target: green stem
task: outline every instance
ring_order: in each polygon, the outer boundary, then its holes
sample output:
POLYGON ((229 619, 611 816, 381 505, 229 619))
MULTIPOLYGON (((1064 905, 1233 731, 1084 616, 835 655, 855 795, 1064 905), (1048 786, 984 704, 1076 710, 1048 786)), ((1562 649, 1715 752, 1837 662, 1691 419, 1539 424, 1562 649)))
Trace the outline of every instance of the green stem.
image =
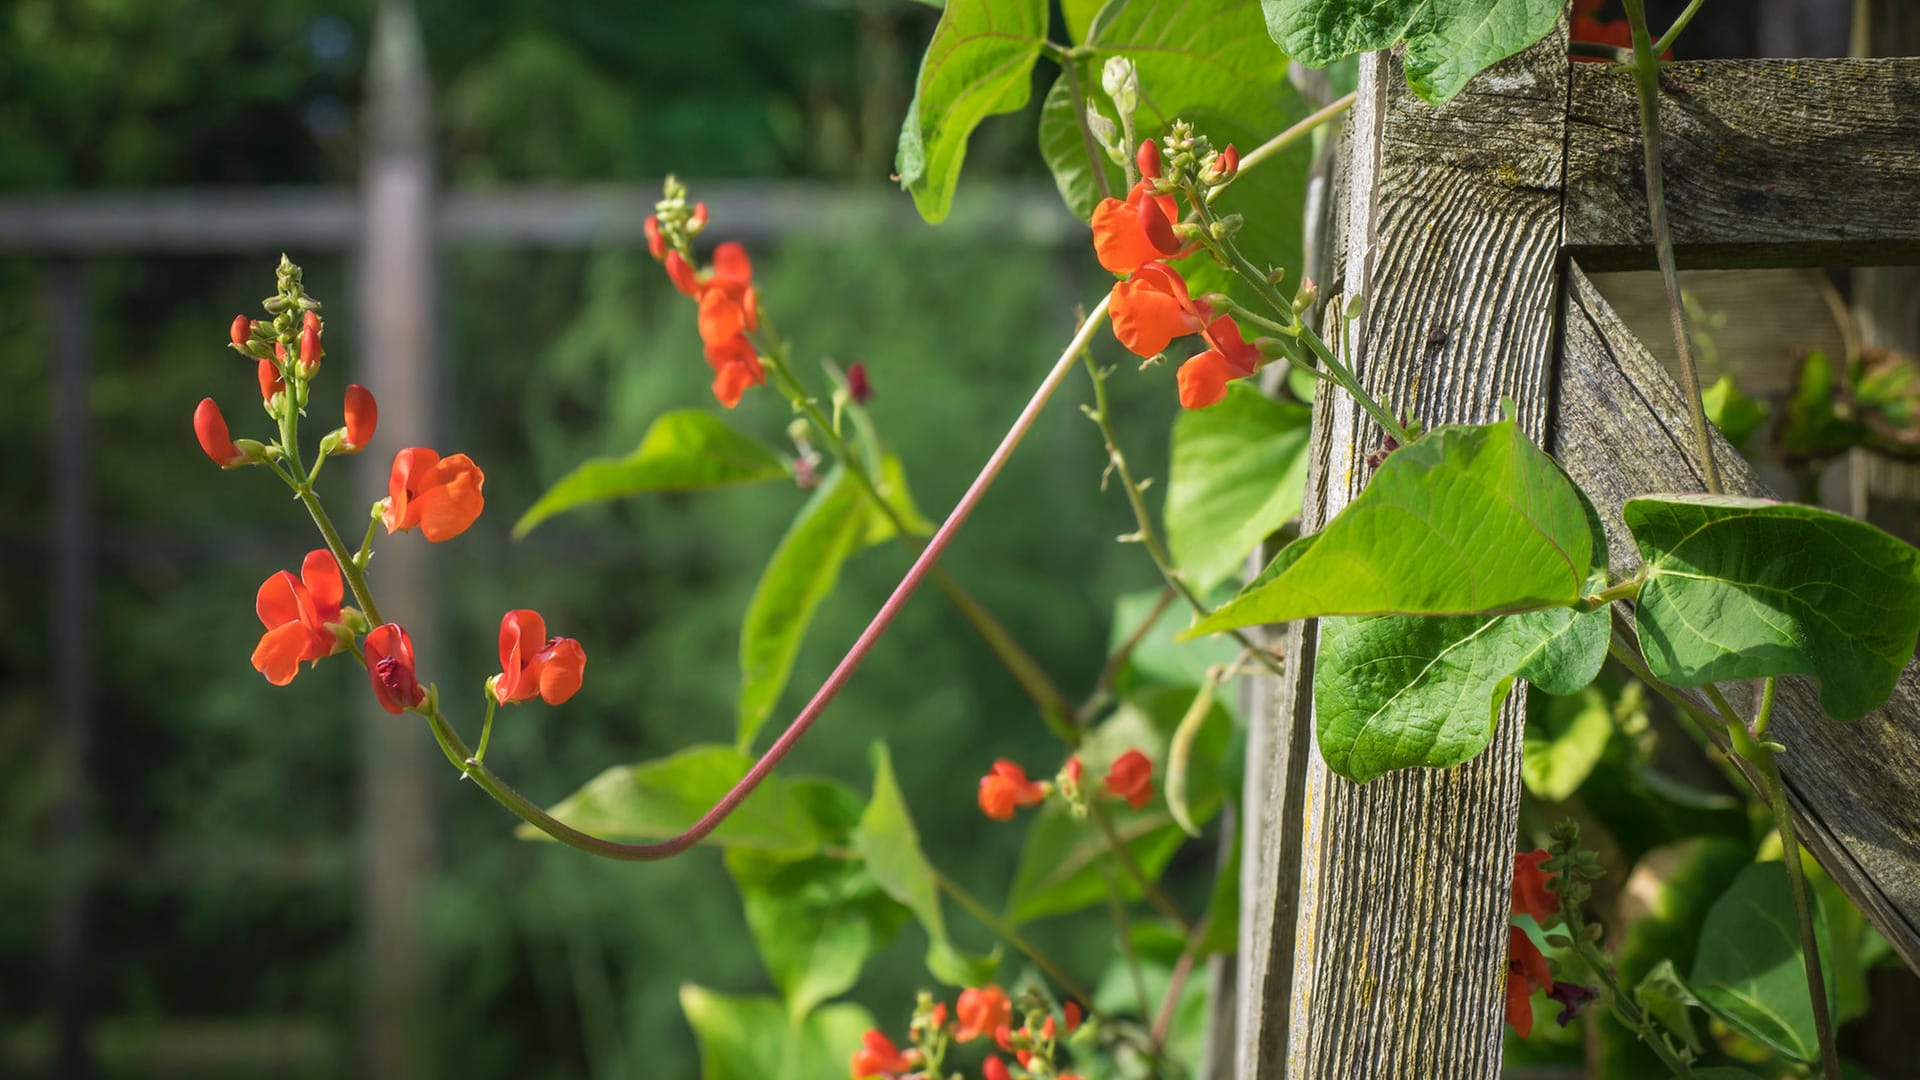
POLYGON ((1609 963, 1585 933, 1584 921, 1577 909, 1563 903, 1561 912, 1567 923, 1568 936, 1575 942, 1575 948, 1609 991, 1609 1005, 1618 1019, 1658 1056, 1674 1077, 1693 1077, 1691 1069, 1675 1052, 1656 1023, 1638 1009, 1637 1005, 1620 985, 1609 963))
POLYGON ((359 549, 353 556, 353 561, 356 567, 364 571, 370 559, 372 552, 372 545, 380 519, 379 515, 370 515, 368 526, 359 549))
MULTIPOLYGON (((1804 971, 1818 1037, 1823 1074, 1826 1080, 1840 1080, 1840 1071, 1813 914, 1811 894, 1807 883, 1791 808, 1772 744, 1755 736, 1717 687, 1709 684, 1704 688, 1718 710, 1738 752, 1760 770, 1764 790, 1781 842, 1783 859, 1789 877, 1803 953, 1804 971)), ((1774 679, 1768 678, 1763 693, 1762 710, 1770 715, 1774 679)))
POLYGON ((1688 6, 1674 21, 1669 28, 1652 47, 1652 54, 1657 57, 1668 51, 1693 18, 1703 6, 1705 0, 1691 0, 1688 6))
MULTIPOLYGON (((1093 382, 1095 403, 1087 412, 1101 433, 1114 471, 1118 476, 1136 520, 1138 536, 1165 582, 1203 619, 1214 611, 1192 589, 1178 572, 1153 523, 1140 485, 1133 476, 1112 424, 1105 384, 1106 375, 1095 365, 1089 354, 1083 352, 1082 360, 1093 382)), ((1238 644, 1258 657, 1269 672, 1279 676, 1283 669, 1269 651, 1260 647, 1240 629, 1229 632, 1238 644)))
POLYGON ((1764 740, 1770 721, 1775 701, 1776 691, 1776 679, 1769 677, 1764 680, 1761 699, 1752 728, 1756 740, 1764 740))
POLYGON ((1119 835, 1105 809, 1096 802, 1089 799, 1090 815, 1096 823, 1116 860, 1141 889, 1148 901, 1184 933, 1191 933, 1194 925, 1161 889, 1146 874, 1123 839, 1119 835))
POLYGON ((1091 995, 1048 956, 1025 939, 1019 932, 945 874, 936 869, 932 871, 937 885, 971 916, 1007 944, 1027 957, 1058 985, 1060 989, 1087 1009, 1090 1015, 1104 1019, 1094 1007, 1091 995))
POLYGON ((1634 48, 1633 74, 1638 98, 1640 123, 1643 137, 1645 180, 1652 238, 1667 294, 1670 320, 1680 360, 1697 451, 1707 491, 1718 494, 1723 489, 1713 450, 1711 430, 1705 414, 1700 379, 1693 352, 1690 327, 1681 294, 1664 195, 1659 104, 1659 61, 1648 31, 1643 0, 1624 0, 1634 48))
POLYGON ((1248 153, 1242 156, 1240 166, 1242 171, 1255 167, 1310 134, 1313 130, 1346 112, 1355 103, 1357 92, 1349 93, 1303 119, 1248 153))
POLYGON ((1116 942, 1126 962, 1137 998, 1139 1011, 1142 1023, 1149 1023, 1152 1018, 1152 1006, 1136 951, 1131 940, 1130 929, 1118 885, 1106 864, 1098 864, 1104 884, 1107 904, 1116 935, 1116 942))
POLYGON ((485 756, 493 723, 497 700, 490 682, 486 688, 487 704, 482 733, 477 747, 473 756, 476 762, 483 762, 485 756))

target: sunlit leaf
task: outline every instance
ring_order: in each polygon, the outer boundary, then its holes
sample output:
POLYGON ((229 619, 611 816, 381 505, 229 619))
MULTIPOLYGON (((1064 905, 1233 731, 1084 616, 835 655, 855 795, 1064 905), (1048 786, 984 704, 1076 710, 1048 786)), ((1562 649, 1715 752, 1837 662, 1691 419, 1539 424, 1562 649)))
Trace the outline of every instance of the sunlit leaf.
POLYGON ((1616 726, 1610 701, 1597 688, 1589 687, 1574 696, 1548 696, 1546 707, 1529 719, 1524 738, 1522 780, 1529 793, 1547 802, 1563 802, 1574 794, 1601 760, 1616 726))
POLYGON ((896 165, 901 184, 910 192, 922 216, 931 223, 943 220, 948 213, 970 135, 987 116, 1022 109, 1030 97, 1031 71, 1040 54, 1048 31, 1049 5, 1043 0, 949 0, 927 49, 915 84, 916 93, 900 134, 896 165))
POLYGON ((717 416, 701 410, 687 409, 664 414, 651 425, 637 449, 627 457, 594 459, 582 463, 539 498, 514 526, 513 535, 522 537, 547 518, 582 506, 644 494, 720 488, 788 477, 788 466, 772 448, 738 433, 717 416))
POLYGON ((1559 0, 1262 0, 1270 35, 1287 54, 1310 68, 1324 67, 1353 54, 1389 48, 1404 40, 1408 84, 1424 99, 1438 103, 1453 97, 1472 77, 1494 63, 1537 42, 1553 29, 1565 5, 1559 0))
POLYGON ((1270 399, 1245 383, 1235 383, 1222 403, 1206 409, 1181 411, 1173 427, 1169 484, 1164 514, 1168 543, 1176 565, 1196 590, 1204 594, 1236 572, 1261 540, 1299 513, 1304 492, 1307 440, 1312 411, 1307 406, 1270 399))
POLYGON ((833 1004, 791 1021, 784 1003, 772 997, 726 995, 688 983, 680 987, 681 1006, 700 1044, 701 1080, 808 1080, 845 1075, 850 1052, 859 1046, 863 1033, 876 1026, 872 1015, 863 1007, 852 1004, 833 1004))

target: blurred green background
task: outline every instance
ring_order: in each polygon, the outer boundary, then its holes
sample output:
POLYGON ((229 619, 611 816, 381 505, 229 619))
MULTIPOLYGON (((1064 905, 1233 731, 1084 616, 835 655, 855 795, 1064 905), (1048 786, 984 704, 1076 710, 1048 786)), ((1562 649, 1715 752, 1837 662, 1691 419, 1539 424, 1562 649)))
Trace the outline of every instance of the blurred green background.
MULTIPOLYGON (((359 368, 356 265, 343 244, 306 252, 268 237, 247 251, 0 252, 0 947, 0 1075, 185 1075, 374 1076, 362 1050, 373 1039, 403 1044, 399 1076, 693 1077, 698 1065, 676 995, 684 980, 731 992, 769 988, 716 852, 655 865, 616 865, 509 837, 512 819, 441 766, 422 728, 416 774, 432 810, 422 859, 401 875, 408 897, 370 890, 365 869, 396 829, 365 818, 365 726, 411 722, 367 712, 362 674, 337 659, 276 690, 249 668, 255 587, 317 544, 309 524, 262 473, 214 471, 195 447, 187 419, 200 396, 219 398, 237 434, 261 434, 249 368, 223 347, 232 314, 255 310, 284 247, 328 308, 330 356, 315 394, 317 428, 359 368), (54 423, 61 296, 78 297, 89 340, 82 431, 54 423), (62 531, 58 462, 85 445, 82 532, 62 531), (364 931, 384 903, 418 904, 417 937, 370 946, 364 931), (372 1007, 368 982, 411 949, 420 979, 372 1007), (76 670, 56 654, 77 602, 86 634, 76 670), (54 572, 61 550, 88 575, 79 593, 54 572), (89 733, 76 759, 75 684, 89 733)), ((381 549, 416 546, 442 629, 419 642, 423 671, 450 691, 471 739, 501 611, 533 606, 590 652, 586 690, 563 710, 526 705, 504 712, 488 760, 539 801, 553 802, 604 767, 732 737, 738 623, 758 572, 805 494, 780 487, 649 501, 561 518, 515 544, 506 531, 537 494, 584 456, 626 453, 659 412, 712 404, 688 306, 644 254, 622 239, 570 249, 502 244, 442 247, 438 261, 436 446, 469 452, 487 471, 488 510, 474 530, 446 546, 396 536, 381 549)), ((907 198, 887 185, 895 135, 936 10, 880 0, 682 4, 422 1, 417 16, 431 86, 435 172, 445 191, 614 182, 649 200, 660 178, 845 184, 905 211, 907 198)), ((11 0, 0 7, 0 197, 185 189, 352 197, 367 161, 371 4, 297 0, 246 6, 203 0, 11 0)), ((959 223, 941 230, 871 216, 841 231, 768 213, 791 238, 754 243, 762 298, 802 357, 868 363, 877 419, 906 462, 921 506, 936 517, 952 505, 1098 287, 1071 221, 1017 229, 994 186, 1049 196, 1028 114, 988 125, 973 142, 959 223)), ((974 804, 975 778, 996 753, 1052 754, 1029 703, 936 594, 917 599, 796 757, 796 766, 868 787, 867 744, 886 737, 933 857, 981 896, 1002 896, 1020 831, 985 827, 974 804)), ((1103 457, 1075 381, 1055 405, 949 556, 952 568, 1077 695, 1099 671, 1114 597, 1154 582, 1147 560, 1111 539, 1132 527, 1121 500, 1098 490, 1103 457)), ((906 567, 904 550, 882 546, 856 560, 811 633, 782 713, 803 700, 906 567)), ((1120 417, 1143 464, 1164 461, 1172 373, 1116 378, 1120 417)), ((853 995, 882 1017, 901 1021, 923 976, 921 930, 910 926, 853 995)), ((781 443, 786 406, 763 390, 730 419, 781 443)), ((1103 956, 1104 924, 1042 926, 1068 957, 1103 956)), ((354 468, 332 466, 322 485, 338 520, 358 520, 354 468)), ((1196 848, 1171 873, 1187 896, 1206 886, 1211 857, 1196 848)))

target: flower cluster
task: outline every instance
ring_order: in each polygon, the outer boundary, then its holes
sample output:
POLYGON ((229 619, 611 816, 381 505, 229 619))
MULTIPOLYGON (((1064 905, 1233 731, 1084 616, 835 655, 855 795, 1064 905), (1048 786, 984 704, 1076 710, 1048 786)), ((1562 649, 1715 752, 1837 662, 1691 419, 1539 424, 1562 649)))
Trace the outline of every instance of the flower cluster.
POLYGON ((1201 409, 1224 399, 1228 382, 1255 374, 1267 359, 1259 347, 1246 341, 1233 317, 1220 309, 1225 297, 1192 297, 1186 279, 1171 263, 1195 251, 1202 226, 1182 221, 1176 192, 1206 190, 1203 200, 1232 181, 1239 168, 1239 154, 1231 145, 1215 153, 1203 139, 1178 123, 1166 139, 1165 168, 1160 146, 1152 141, 1141 142, 1135 160, 1141 177, 1124 199, 1106 198, 1097 205, 1091 219, 1096 257, 1104 268, 1125 278, 1112 287, 1110 313, 1115 337, 1134 354, 1149 359, 1159 356, 1176 339, 1198 334, 1207 347, 1181 365, 1177 378, 1182 406, 1201 409))
MULTIPOLYGON (((998 984, 962 989, 952 1009, 923 992, 909 1027, 910 1047, 903 1049, 880 1030, 868 1030, 849 1061, 852 1080, 929 1080, 947 1075, 942 1067, 949 1047, 990 1037, 1000 1050, 1013 1055, 1024 1075, 1032 1080, 1080 1080, 1062 1071, 1056 1061, 1059 1034, 1075 1032, 1083 1020, 1083 1010, 1070 1000, 1061 1007, 1057 1021, 1051 1004, 1037 989, 1024 992, 1020 1006, 1021 1026, 1014 1028, 1015 1004, 998 984)), ((1013 1080, 1013 1073, 1003 1059, 990 1053, 981 1064, 983 1080, 1013 1080)))
POLYGON ((643 223, 650 255, 662 264, 669 279, 678 291, 698 304, 698 325, 706 359, 713 370, 712 392, 724 407, 735 408, 746 389, 766 383, 766 372, 752 336, 759 327, 760 316, 750 260, 743 245, 730 241, 714 247, 710 268, 703 272, 696 269, 691 241, 704 230, 709 215, 704 202, 688 206, 685 186, 669 175, 655 213, 643 223))
MULTIPOLYGON (((374 532, 371 524, 359 553, 349 555, 315 493, 314 482, 328 458, 359 453, 371 443, 378 425, 378 403, 365 387, 350 384, 344 392, 341 426, 323 435, 311 468, 303 460, 297 432, 325 354, 320 303, 305 294, 301 269, 283 256, 277 272, 277 293, 265 301, 266 321, 236 315, 229 328, 229 346, 254 362, 262 406, 278 433, 272 440, 233 439, 222 411, 212 397, 200 401, 192 421, 201 450, 219 467, 264 466, 288 485, 319 524, 330 545, 307 553, 298 574, 282 570, 269 577, 257 590, 254 609, 264 629, 250 661, 273 686, 290 684, 302 665, 348 651, 364 662, 376 701, 391 714, 424 707, 433 695, 418 679, 412 639, 403 627, 389 622, 376 626, 365 578, 374 532), (346 605, 349 589, 365 610, 346 605)), ((389 470, 388 495, 371 506, 370 519, 390 534, 418 529, 429 542, 443 542, 464 533, 482 513, 484 473, 465 453, 445 456, 425 447, 407 447, 397 453, 389 470)), ((580 688, 586 655, 577 640, 549 637, 538 613, 517 609, 503 617, 500 635, 501 673, 488 680, 488 694, 501 705, 539 697, 552 705, 566 701, 580 688)))
MULTIPOLYGON (((1596 996, 1591 988, 1554 978, 1545 957, 1523 928, 1513 924, 1509 929, 1509 953, 1505 1011, 1505 1019, 1523 1039, 1531 1034, 1533 1017, 1531 995, 1540 990, 1563 1006, 1555 1021, 1563 1027, 1572 1022, 1580 1008, 1596 996)), ((1555 881, 1559 875, 1545 867, 1551 858, 1549 851, 1537 849, 1516 855, 1511 898, 1511 914, 1529 916, 1544 929, 1561 922, 1561 893, 1573 887, 1568 899, 1577 900, 1585 891, 1581 882, 1555 881)))
MULTIPOLYGON (((1021 766, 1007 759, 997 759, 979 782, 978 805, 985 815, 995 820, 1011 820, 1017 809, 1038 806, 1049 794, 1057 794, 1077 813, 1085 813, 1084 797, 1080 785, 1083 769, 1080 758, 1072 756, 1052 781, 1032 781, 1021 766)), ((1140 750, 1129 749, 1115 759, 1102 782, 1105 795, 1124 801, 1135 810, 1144 807, 1153 797, 1152 760, 1140 750)))

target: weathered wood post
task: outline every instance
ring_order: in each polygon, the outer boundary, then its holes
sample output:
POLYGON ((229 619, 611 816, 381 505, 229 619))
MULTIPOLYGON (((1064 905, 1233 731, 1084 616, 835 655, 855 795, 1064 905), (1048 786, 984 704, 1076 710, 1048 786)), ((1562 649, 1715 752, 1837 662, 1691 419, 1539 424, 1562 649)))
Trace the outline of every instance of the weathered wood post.
MULTIPOLYGON (((1389 1077, 1493 1078, 1499 1074, 1510 884, 1520 792, 1522 689, 1502 712, 1499 730, 1486 754, 1454 770, 1410 770, 1358 786, 1328 772, 1315 747, 1311 684, 1316 628, 1310 624, 1288 629, 1287 674, 1259 722, 1265 729, 1261 759, 1248 761, 1262 819, 1250 822, 1241 977, 1240 1075, 1315 1080, 1389 1077)), ((1363 56, 1358 97, 1348 122, 1348 155, 1337 191, 1338 290, 1366 301, 1352 360, 1369 391, 1423 425, 1496 420, 1502 396, 1516 400, 1520 424, 1538 442, 1546 436, 1559 257, 1568 65, 1565 22, 1542 43, 1482 74, 1449 104, 1436 108, 1413 96, 1392 54, 1363 56)), ((1348 399, 1332 394, 1317 410, 1303 531, 1318 530, 1365 486, 1367 453, 1381 444, 1381 433, 1348 399)))

